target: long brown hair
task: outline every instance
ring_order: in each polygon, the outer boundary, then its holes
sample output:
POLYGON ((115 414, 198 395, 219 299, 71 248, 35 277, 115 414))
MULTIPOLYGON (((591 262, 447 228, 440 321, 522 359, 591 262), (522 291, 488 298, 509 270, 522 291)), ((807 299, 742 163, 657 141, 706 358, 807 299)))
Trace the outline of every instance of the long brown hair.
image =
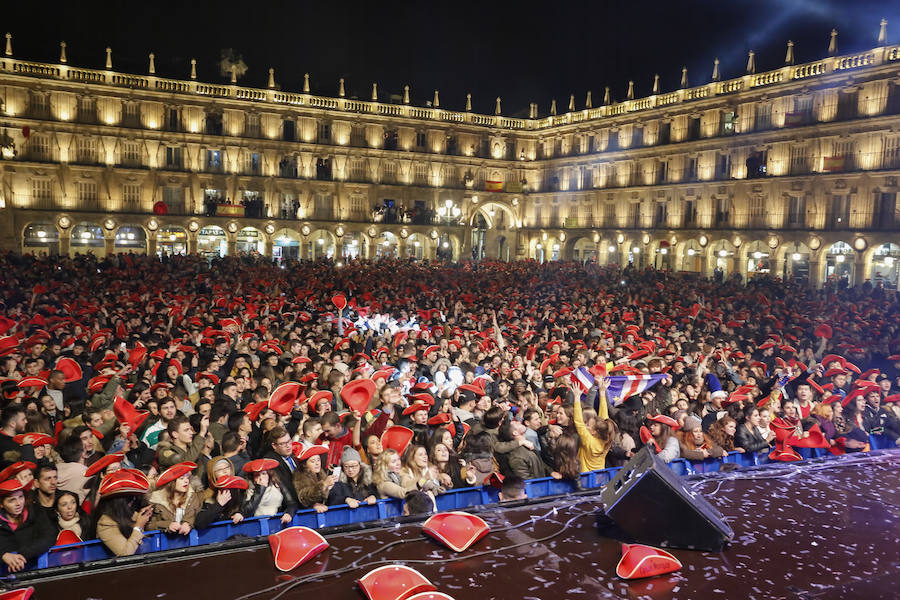
POLYGON ((578 438, 565 430, 556 440, 552 452, 555 470, 561 474, 565 479, 577 479, 580 475, 580 461, 578 455, 578 438))
POLYGON ((734 442, 734 437, 729 435, 725 431, 725 426, 729 423, 737 423, 734 419, 726 415, 719 419, 711 425, 708 431, 709 436, 716 444, 720 446, 726 451, 733 451, 735 447, 734 442))

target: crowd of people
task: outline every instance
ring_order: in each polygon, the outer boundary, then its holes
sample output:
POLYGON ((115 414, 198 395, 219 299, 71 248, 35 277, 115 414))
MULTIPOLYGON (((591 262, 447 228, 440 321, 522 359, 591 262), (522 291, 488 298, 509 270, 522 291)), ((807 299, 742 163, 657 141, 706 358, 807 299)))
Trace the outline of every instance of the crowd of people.
POLYGON ((429 512, 437 496, 453 488, 496 484, 505 500, 523 497, 525 480, 549 476, 578 482, 582 472, 620 465, 647 445, 663 460, 701 460, 734 451, 764 453, 776 460, 798 460, 797 447, 818 447, 836 453, 866 450, 871 434, 900 440, 900 302, 893 292, 867 287, 818 290, 772 279, 716 282, 691 275, 563 262, 476 262, 437 264, 408 260, 272 263, 260 258, 180 256, 44 257, 8 253, 0 255, 0 394, 0 560, 14 572, 55 544, 98 538, 116 555, 135 554, 148 529, 179 536, 219 521, 278 515, 288 524, 296 510, 372 504, 381 498, 403 498, 408 512, 429 512))

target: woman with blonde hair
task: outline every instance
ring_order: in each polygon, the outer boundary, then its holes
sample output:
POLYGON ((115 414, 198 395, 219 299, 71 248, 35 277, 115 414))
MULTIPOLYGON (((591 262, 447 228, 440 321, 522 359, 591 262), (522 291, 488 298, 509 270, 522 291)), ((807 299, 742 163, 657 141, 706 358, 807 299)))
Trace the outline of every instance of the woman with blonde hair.
POLYGON ((395 449, 387 448, 380 454, 376 460, 373 477, 379 496, 383 498, 394 498, 403 499, 409 491, 417 489, 416 483, 411 474, 404 473, 402 462, 399 454, 395 449))
POLYGON ((147 527, 154 530, 158 529, 172 534, 187 535, 193 527, 195 518, 203 506, 202 495, 192 488, 191 481, 191 473, 196 468, 196 464, 191 462, 182 462, 168 468, 160 475, 156 482, 156 489, 148 498, 154 510, 147 527))

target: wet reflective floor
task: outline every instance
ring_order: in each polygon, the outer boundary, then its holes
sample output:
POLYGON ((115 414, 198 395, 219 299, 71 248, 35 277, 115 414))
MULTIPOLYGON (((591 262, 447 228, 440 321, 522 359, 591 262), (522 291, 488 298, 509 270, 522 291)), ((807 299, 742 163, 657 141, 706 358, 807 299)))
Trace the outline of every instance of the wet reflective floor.
POLYGON ((63 599, 132 600, 146 598, 173 600, 229 599, 252 600, 301 599, 336 600, 365 598, 355 581, 377 566, 398 562, 416 569, 441 591, 458 600, 538 600, 580 598, 637 599, 759 598, 867 600, 900 596, 900 450, 878 454, 773 466, 689 478, 686 484, 704 496, 721 512, 735 532, 734 542, 721 553, 672 550, 684 568, 667 576, 628 582, 615 577, 615 567, 621 555, 619 542, 603 536, 597 526, 599 495, 581 496, 511 508, 494 508, 477 513, 491 526, 492 532, 463 553, 456 554, 421 533, 421 524, 415 523, 329 536, 330 548, 311 562, 285 575, 274 568, 268 546, 72 576, 66 579, 36 582, 34 600, 63 599))

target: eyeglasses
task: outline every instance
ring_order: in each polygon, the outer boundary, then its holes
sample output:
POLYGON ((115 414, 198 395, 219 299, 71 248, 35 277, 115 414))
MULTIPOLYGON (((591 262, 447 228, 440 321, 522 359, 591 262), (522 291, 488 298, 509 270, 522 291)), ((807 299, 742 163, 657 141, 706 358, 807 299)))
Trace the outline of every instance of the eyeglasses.
POLYGON ((292 442, 289 438, 287 441, 279 442, 274 442, 273 445, 281 447, 291 446, 292 442))

